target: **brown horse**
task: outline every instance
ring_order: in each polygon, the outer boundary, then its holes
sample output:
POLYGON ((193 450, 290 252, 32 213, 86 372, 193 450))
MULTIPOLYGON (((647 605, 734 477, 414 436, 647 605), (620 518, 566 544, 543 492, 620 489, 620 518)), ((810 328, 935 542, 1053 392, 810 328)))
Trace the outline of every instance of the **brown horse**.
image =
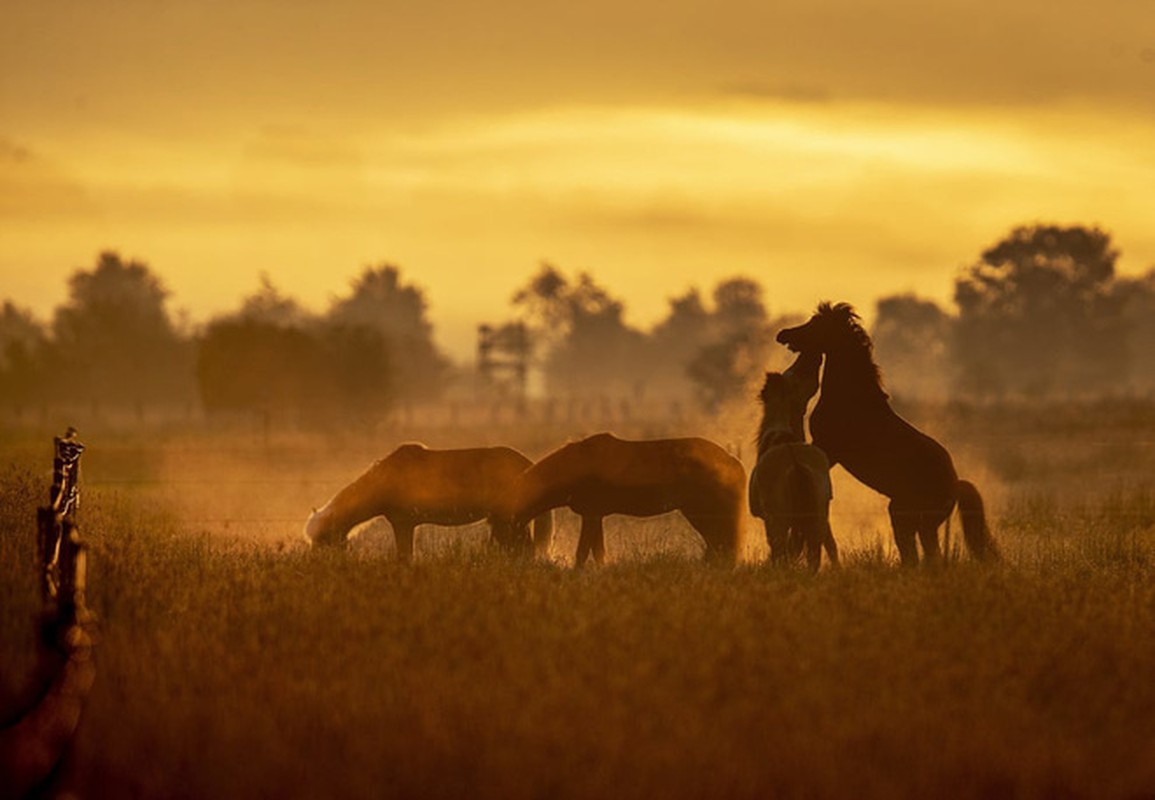
POLYGON ((583 518, 575 565, 581 567, 591 554, 599 565, 605 558, 603 518, 611 513, 645 517, 678 510, 705 540, 707 560, 735 564, 740 537, 745 471, 740 462, 717 445, 702 438, 625 441, 605 432, 565 445, 540 460, 516 478, 507 514, 515 528, 551 509, 567 506, 583 518))
POLYGON ((998 551, 987 526, 981 496, 973 483, 959 480, 950 455, 942 445, 907 422, 891 409, 873 354, 872 344, 851 305, 823 303, 809 321, 797 327, 780 331, 776 339, 796 352, 826 356, 820 396, 809 422, 813 442, 826 453, 832 466, 840 463, 853 477, 890 498, 889 512, 902 563, 913 567, 919 559, 916 536, 928 564, 941 559, 937 530, 958 505, 968 551, 978 560, 997 560, 998 551))
POLYGON ((772 559, 779 563, 797 557, 805 544, 808 566, 813 573, 819 570, 823 546, 832 565, 838 565, 838 551, 829 523, 829 507, 832 496, 828 458, 819 448, 804 442, 803 421, 808 401, 818 390, 821 355, 803 353, 785 373, 768 372, 759 396, 763 409, 757 444, 757 462, 750 475, 749 500, 751 514, 763 520, 772 559))
MULTIPOLYGON (((351 527, 374 517, 384 516, 393 527, 399 559, 406 563, 412 560, 414 531, 418 524, 457 526, 488 520, 494 541, 511 548, 520 548, 528 544, 528 520, 515 527, 495 513, 517 476, 532 465, 532 461, 517 451, 507 447, 496 447, 450 450, 431 450, 419 444, 405 444, 374 464, 362 475, 340 491, 324 506, 310 514, 305 529, 306 536, 314 545, 344 545, 351 527)), ((552 535, 552 516, 545 513, 534 516, 534 548, 539 553, 547 553, 552 535)))

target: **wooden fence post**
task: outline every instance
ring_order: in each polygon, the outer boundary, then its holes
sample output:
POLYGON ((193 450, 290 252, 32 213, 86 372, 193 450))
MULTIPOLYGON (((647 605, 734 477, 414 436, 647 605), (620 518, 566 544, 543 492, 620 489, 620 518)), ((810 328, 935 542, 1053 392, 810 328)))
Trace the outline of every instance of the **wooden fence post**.
POLYGON ((0 786, 4 797, 23 797, 48 781, 64 756, 78 726, 82 708, 95 679, 93 652, 96 623, 86 604, 86 555, 76 519, 79 502, 79 459, 85 448, 77 439, 75 429, 69 428, 65 436, 55 438, 54 476, 49 506, 38 509, 38 551, 43 609, 42 681, 47 687, 35 705, 10 727, 0 729, 0 786))

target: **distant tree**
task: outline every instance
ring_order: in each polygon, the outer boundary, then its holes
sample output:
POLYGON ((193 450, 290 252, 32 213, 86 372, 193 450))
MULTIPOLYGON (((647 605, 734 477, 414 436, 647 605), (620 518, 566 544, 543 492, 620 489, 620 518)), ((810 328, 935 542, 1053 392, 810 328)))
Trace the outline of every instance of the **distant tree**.
MULTIPOLYGON (((527 284, 513 294, 512 303, 517 310, 521 319, 533 334, 536 347, 546 352, 567 336, 571 325, 574 301, 573 290, 569 280, 553 265, 543 261, 538 272, 527 284)), ((586 278, 591 285, 593 280, 584 274, 579 279, 586 278)))
POLYGON ((1048 393, 1081 394, 1109 389, 1126 382, 1127 350, 1121 298, 1114 283, 1117 254, 1106 231, 1078 226, 1035 225, 1017 228, 989 249, 955 281, 955 298, 960 312, 953 345, 961 389, 978 394, 1001 394, 1009 392, 1037 396, 1048 393))
POLYGON ((0 401, 17 408, 21 408, 34 402, 46 400, 49 387, 51 353, 47 330, 29 310, 19 308, 9 301, 5 301, 0 311, 0 401))
POLYGON ((326 319, 332 324, 352 328, 369 328, 379 333, 391 353, 394 389, 399 398, 416 401, 434 398, 444 390, 451 363, 434 343, 432 326, 427 317, 428 305, 423 290, 415 285, 403 283, 399 269, 393 265, 383 264, 365 270, 352 283, 349 296, 334 300, 326 319))
POLYGON ((210 413, 223 411, 264 413, 283 422, 326 427, 345 427, 370 423, 389 410, 389 362, 385 344, 378 331, 365 327, 347 327, 317 324, 306 327, 293 327, 237 317, 218 319, 209 325, 198 346, 197 377, 203 403, 210 413))
POLYGON ((270 322, 237 315, 212 321, 206 328, 198 345, 196 375, 203 404, 208 412, 235 411, 295 414, 307 403, 310 387, 319 380, 316 342, 302 328, 282 326, 270 322))
POLYGON ((571 281, 552 265, 544 264, 530 282, 515 294, 512 301, 529 330, 545 367, 546 381, 551 392, 563 392, 570 395, 603 395, 633 393, 649 371, 644 354, 645 335, 624 321, 625 306, 584 271, 571 281))
POLYGON ((344 427, 372 422, 384 414, 391 400, 392 376, 389 349, 381 332, 373 327, 308 316, 295 300, 282 295, 265 276, 256 294, 244 299, 237 313, 215 319, 207 327, 198 345, 196 375, 202 401, 209 412, 234 411, 264 413, 283 422, 326 427, 344 427))
POLYGON ((241 319, 264 323, 283 328, 302 327, 311 321, 311 315, 294 299, 283 294, 273 283, 268 273, 262 272, 259 277, 260 286, 257 291, 243 299, 241 307, 236 316, 241 319))
POLYGON ((1138 278, 1117 279, 1117 295, 1123 307, 1123 315, 1126 327, 1131 379, 1129 388, 1147 395, 1155 394, 1155 266, 1138 278))
POLYGON ((726 403, 741 397, 751 389, 767 367, 771 356, 774 329, 764 302, 762 287, 753 279, 736 277, 719 282, 712 294, 714 308, 710 313, 709 338, 701 344, 697 352, 683 367, 694 386, 699 403, 708 412, 715 413, 726 403))
POLYGON ((682 295, 670 298, 668 314, 650 331, 647 358, 652 370, 646 392, 652 395, 679 398, 693 394, 695 390, 688 366, 716 336, 714 317, 705 306, 698 288, 691 288, 682 295))
POLYGON ((552 353, 547 370, 547 379, 552 387, 564 387, 570 395, 593 394, 634 394, 641 376, 637 370, 645 369, 642 351, 644 335, 623 321, 624 304, 607 298, 607 302, 592 304, 576 303, 568 335, 552 353))
POLYGON ((947 393, 951 371, 951 363, 948 349, 953 331, 953 318, 932 300, 918 298, 912 293, 885 297, 877 301, 877 312, 872 334, 877 362, 882 366, 889 389, 902 396, 924 398, 941 398, 947 393))
POLYGON ((70 299, 56 310, 52 329, 61 364, 67 369, 71 393, 104 404, 114 405, 185 399, 190 389, 190 347, 177 331, 165 307, 168 292, 144 262, 123 260, 116 252, 107 251, 100 254, 93 270, 77 270, 69 280, 70 299))
POLYGON ((686 371, 695 387, 697 399, 702 408, 709 413, 716 413, 727 403, 751 393, 750 389, 765 367, 772 336, 766 328, 742 332, 733 332, 722 339, 704 346, 686 366, 686 371))
POLYGON ((763 288, 755 280, 745 277, 734 277, 718 283, 713 293, 714 315, 720 330, 726 335, 730 335, 753 332, 764 328, 768 320, 768 314, 763 297, 763 288))

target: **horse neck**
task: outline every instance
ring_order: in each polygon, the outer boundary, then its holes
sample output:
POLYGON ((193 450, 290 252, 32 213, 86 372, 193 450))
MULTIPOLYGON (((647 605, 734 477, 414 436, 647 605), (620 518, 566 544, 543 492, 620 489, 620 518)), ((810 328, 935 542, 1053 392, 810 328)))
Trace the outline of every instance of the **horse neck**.
POLYGON ((383 514, 389 505, 386 495, 388 483, 378 467, 374 467, 368 472, 340 491, 318 512, 326 515, 328 523, 338 525, 343 529, 347 529, 376 516, 383 514))
POLYGON ((803 442, 805 438, 803 432, 803 421, 801 415, 796 419, 785 420, 778 418, 772 418, 764 409, 758 433, 757 446, 757 452, 760 454, 770 447, 781 444, 792 442, 803 442))
POLYGON ((573 450, 575 445, 569 445, 547 456, 523 473, 518 479, 515 501, 515 516, 518 520, 527 521, 536 517, 550 509, 567 505, 572 488, 580 479, 580 473, 584 466, 581 454, 573 450))
POLYGON ((854 345, 827 351, 819 401, 825 405, 847 401, 862 406, 887 406, 888 396, 881 385, 877 368, 868 349, 854 345))

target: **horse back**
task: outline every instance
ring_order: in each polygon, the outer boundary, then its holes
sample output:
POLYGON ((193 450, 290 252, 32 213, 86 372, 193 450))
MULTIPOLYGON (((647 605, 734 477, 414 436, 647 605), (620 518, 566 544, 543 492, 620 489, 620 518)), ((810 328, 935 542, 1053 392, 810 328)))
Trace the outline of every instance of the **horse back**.
POLYGON ((813 445, 796 442, 773 446, 763 451, 751 474, 750 495, 751 512, 756 516, 781 513, 792 514, 802 513, 811 514, 824 508, 833 497, 829 460, 821 449, 813 445))
POLYGON ((528 458, 512 448, 498 447, 437 450, 414 444, 401 445, 371 470, 376 488, 392 505, 433 511, 454 508, 487 513, 520 473, 533 464, 528 458))
POLYGON ((740 462, 715 443, 699 437, 646 440, 624 440, 603 432, 567 446, 556 453, 573 463, 573 472, 603 479, 621 485, 664 485, 686 480, 698 483, 714 483, 731 486, 745 484, 745 471, 740 462))
POLYGON ((745 486, 745 471, 741 463, 716 444, 700 438, 627 441, 604 432, 566 445, 544 457, 518 477, 514 503, 516 517, 531 516, 542 509, 568 505, 579 513, 596 512, 648 515, 691 505, 732 504, 739 509, 745 486))

